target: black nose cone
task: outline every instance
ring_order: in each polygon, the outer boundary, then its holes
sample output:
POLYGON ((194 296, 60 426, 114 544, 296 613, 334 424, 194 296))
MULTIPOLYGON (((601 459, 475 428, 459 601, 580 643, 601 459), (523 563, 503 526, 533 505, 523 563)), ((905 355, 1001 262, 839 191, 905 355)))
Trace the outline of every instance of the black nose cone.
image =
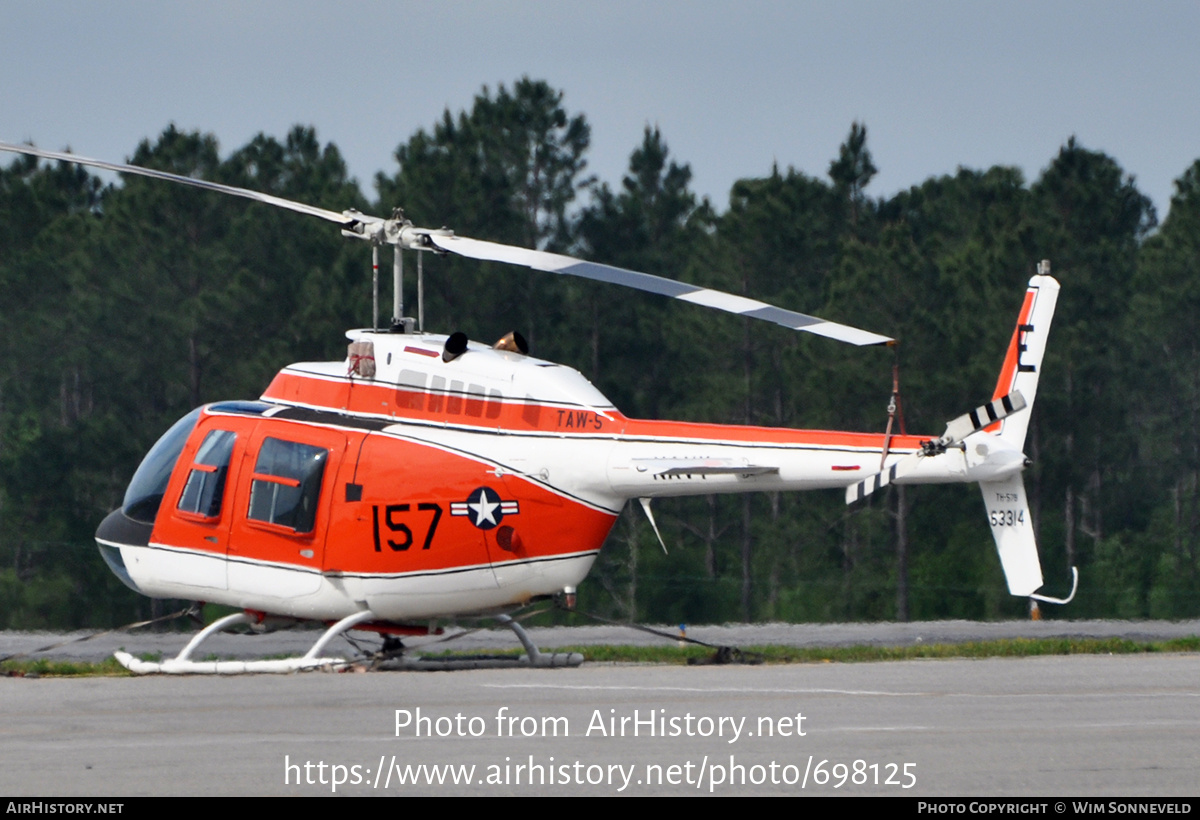
POLYGON ((127 586, 138 592, 142 592, 130 577, 121 553, 122 546, 137 547, 148 547, 153 525, 128 518, 120 508, 107 515, 97 530, 95 537, 101 555, 112 572, 127 586))

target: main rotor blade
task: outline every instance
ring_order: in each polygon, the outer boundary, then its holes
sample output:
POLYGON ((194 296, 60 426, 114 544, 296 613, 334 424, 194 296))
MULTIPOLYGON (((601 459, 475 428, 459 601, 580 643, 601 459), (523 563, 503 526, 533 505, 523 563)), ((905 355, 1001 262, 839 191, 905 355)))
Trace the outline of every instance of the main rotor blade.
POLYGON ((139 175, 178 183, 261 202, 319 218, 347 227, 362 221, 378 221, 373 218, 358 218, 270 195, 233 186, 144 167, 113 163, 68 153, 42 150, 26 145, 18 145, 0 142, 0 150, 26 154, 46 159, 76 163, 122 173, 139 175))
POLYGON ((444 251, 479 260, 504 262, 553 273, 580 277, 666 296, 739 315, 771 322, 790 329, 801 330, 856 345, 871 345, 884 344, 893 340, 888 337, 773 306, 760 301, 653 275, 602 264, 580 260, 569 256, 456 236, 430 235, 429 240, 433 246, 444 251))
POLYGON ((46 151, 29 146, 0 142, 0 150, 29 155, 178 183, 268 204, 338 224, 346 235, 407 248, 432 248, 474 259, 501 262, 633 288, 823 336, 856 345, 876 345, 891 342, 889 337, 777 307, 760 301, 657 276, 552 253, 455 236, 449 231, 417 228, 402 218, 383 219, 351 211, 339 213, 260 192, 144 167, 113 163, 63 152, 46 151))

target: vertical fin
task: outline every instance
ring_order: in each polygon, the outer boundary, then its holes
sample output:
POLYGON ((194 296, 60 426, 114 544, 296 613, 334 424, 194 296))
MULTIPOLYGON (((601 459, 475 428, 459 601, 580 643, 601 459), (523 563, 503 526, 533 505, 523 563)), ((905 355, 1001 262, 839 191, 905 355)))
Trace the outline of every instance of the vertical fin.
MULTIPOLYGON (((1049 275, 1049 263, 1044 261, 1038 265, 1039 274, 1030 279, 1028 288, 992 399, 998 399, 1018 389, 1032 411, 1032 406, 1035 400, 1042 362, 1059 291, 1059 283, 1049 275)), ((995 434, 1022 450, 1031 416, 1030 412, 1007 418, 984 429, 995 434)))
POLYGON ((1029 596, 1042 586, 1043 580, 1034 531, 1021 474, 1017 473, 1005 479, 980 483, 989 523, 1011 595, 1022 597, 1029 596))

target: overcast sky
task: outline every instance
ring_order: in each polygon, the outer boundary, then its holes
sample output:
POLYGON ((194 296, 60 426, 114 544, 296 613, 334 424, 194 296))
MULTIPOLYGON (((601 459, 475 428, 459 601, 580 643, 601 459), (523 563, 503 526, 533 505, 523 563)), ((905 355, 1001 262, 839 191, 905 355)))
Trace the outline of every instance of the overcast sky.
POLYGON ((215 133, 226 155, 261 131, 281 138, 294 123, 314 124, 322 141, 335 142, 370 195, 376 171, 394 172, 393 150, 419 127, 429 128, 448 106, 455 113, 470 106, 479 89, 529 76, 563 90, 568 111, 585 114, 593 128, 589 170, 615 187, 647 124, 659 126, 675 158, 692 166, 695 189, 723 209, 733 180, 768 173, 773 162, 822 177, 854 120, 865 122, 878 175, 867 192, 879 198, 963 166, 1017 165, 1033 181, 1070 136, 1115 158, 1165 215, 1175 180, 1200 156, 1200 3, 1192 2, 704 2, 359 2, 352 4, 282 0, 190 2, 0 2, 0 137, 117 161, 129 157, 140 139, 157 136, 168 123, 215 133))

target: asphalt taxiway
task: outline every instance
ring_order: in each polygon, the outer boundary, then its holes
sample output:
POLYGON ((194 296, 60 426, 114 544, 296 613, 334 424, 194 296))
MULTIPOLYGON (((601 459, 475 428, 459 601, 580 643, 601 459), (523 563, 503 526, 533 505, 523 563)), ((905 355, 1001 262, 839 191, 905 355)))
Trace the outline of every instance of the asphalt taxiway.
POLYGON ((1145 654, 776 666, 682 667, 586 664, 579 669, 353 674, 310 673, 279 676, 46 679, 0 678, 0 794, 50 796, 217 795, 400 795, 823 794, 922 796, 1194 796, 1200 767, 1200 654, 1145 654))

